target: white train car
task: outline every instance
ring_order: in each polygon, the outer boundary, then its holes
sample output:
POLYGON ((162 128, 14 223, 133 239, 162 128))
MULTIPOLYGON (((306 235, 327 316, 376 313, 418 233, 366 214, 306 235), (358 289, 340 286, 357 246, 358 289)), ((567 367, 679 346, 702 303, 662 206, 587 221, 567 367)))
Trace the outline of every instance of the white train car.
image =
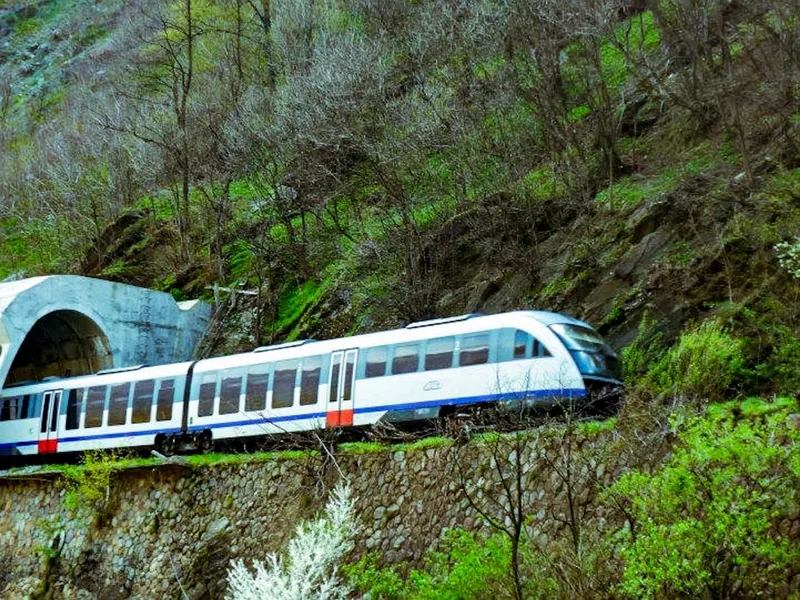
POLYGON ((540 311, 526 311, 488 316, 467 315, 412 324, 403 329, 318 342, 305 341, 257 349, 252 353, 202 360, 194 366, 188 405, 187 433, 195 436, 201 446, 211 440, 346 426, 370 426, 382 420, 395 421, 430 419, 458 406, 507 401, 548 402, 583 398, 592 384, 619 385, 618 358, 589 325, 562 315, 540 311))
POLYGON ((103 371, 97 374, 66 379, 47 379, 41 382, 19 384, 0 391, 0 455, 32 455, 77 452, 86 450, 157 445, 182 431, 183 407, 188 370, 192 362, 154 367, 136 367, 103 371))
POLYGON ((432 419, 465 406, 507 402, 544 403, 562 402, 585 398, 593 386, 619 386, 619 363, 616 355, 589 325, 561 314, 539 311, 524 311, 487 316, 467 315, 412 324, 403 329, 324 341, 303 341, 256 349, 249 353, 158 367, 139 367, 13 387, 0 390, 0 453, 20 455, 83 451, 89 449, 156 446, 167 452, 186 445, 206 449, 216 440, 345 427, 366 427, 382 421, 408 421, 432 419))

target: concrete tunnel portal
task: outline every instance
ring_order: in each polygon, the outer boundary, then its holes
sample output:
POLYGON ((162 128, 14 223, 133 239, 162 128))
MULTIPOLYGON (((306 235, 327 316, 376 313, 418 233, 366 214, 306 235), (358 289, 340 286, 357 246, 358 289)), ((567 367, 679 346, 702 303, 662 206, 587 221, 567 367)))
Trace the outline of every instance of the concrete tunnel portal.
POLYGON ((94 373, 113 366, 113 358, 110 344, 107 336, 91 318, 75 310, 57 310, 40 318, 33 326, 22 342, 10 366, 5 385, 28 381, 38 381, 48 377, 69 377, 94 373))
POLYGON ((170 294, 91 278, 69 275, 41 277, 0 282, 0 388, 23 381, 38 381, 48 377, 71 377, 94 373, 100 370, 144 364, 156 365, 193 359, 211 316, 211 307, 200 301, 175 302, 170 294))

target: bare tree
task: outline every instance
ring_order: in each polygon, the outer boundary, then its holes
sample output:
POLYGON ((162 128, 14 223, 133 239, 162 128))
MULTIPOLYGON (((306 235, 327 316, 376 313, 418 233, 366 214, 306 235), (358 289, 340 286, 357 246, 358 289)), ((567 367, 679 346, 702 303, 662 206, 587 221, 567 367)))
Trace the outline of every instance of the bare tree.
POLYGON ((100 122, 106 128, 127 133, 159 150, 165 177, 171 185, 177 213, 177 220, 184 256, 188 250, 188 237, 191 226, 191 209, 190 192, 196 161, 195 144, 198 140, 194 126, 192 99, 196 84, 196 54, 199 42, 205 32, 205 25, 197 14, 200 0, 182 0, 176 13, 169 4, 151 10, 143 10, 143 15, 150 25, 149 34, 141 42, 151 50, 133 63, 129 77, 138 84, 132 90, 127 86, 117 90, 119 97, 133 109, 118 116, 106 113, 99 115, 100 122))

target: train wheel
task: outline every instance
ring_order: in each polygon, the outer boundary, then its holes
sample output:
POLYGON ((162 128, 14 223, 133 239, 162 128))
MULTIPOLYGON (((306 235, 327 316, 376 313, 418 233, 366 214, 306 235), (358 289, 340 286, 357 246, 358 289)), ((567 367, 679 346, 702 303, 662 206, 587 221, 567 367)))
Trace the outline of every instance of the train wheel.
POLYGON ((444 435, 451 438, 459 444, 463 444, 469 441, 470 433, 470 426, 464 414, 460 414, 456 411, 451 409, 439 415, 440 428, 444 435))
POLYGON ((213 443, 211 433, 208 429, 197 434, 195 438, 195 445, 201 453, 205 454, 211 451, 213 447, 213 443))
POLYGON ((163 453, 167 456, 174 455, 177 449, 177 440, 175 436, 169 435, 164 439, 162 447, 163 449, 163 453))
POLYGON ((174 454, 177 448, 177 441, 175 437, 176 436, 160 434, 156 439, 156 447, 157 451, 166 456, 170 456, 174 454))

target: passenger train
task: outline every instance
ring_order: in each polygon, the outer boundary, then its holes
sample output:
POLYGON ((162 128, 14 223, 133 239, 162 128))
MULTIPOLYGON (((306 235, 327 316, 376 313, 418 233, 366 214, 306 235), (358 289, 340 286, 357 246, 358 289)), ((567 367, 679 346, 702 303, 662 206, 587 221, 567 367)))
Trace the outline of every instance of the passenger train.
POLYGON ((597 386, 620 386, 619 358, 587 323, 559 314, 541 311, 522 311, 487 316, 471 315, 413 323, 402 329, 323 341, 299 341, 254 349, 249 353, 160 366, 113 369, 86 376, 21 383, 0 390, 0 454, 7 456, 58 454, 97 449, 153 447, 167 454, 183 448, 208 449, 217 440, 331 428, 367 427, 382 422, 405 422, 431 419, 467 408, 491 404, 560 402, 583 399, 597 386))

